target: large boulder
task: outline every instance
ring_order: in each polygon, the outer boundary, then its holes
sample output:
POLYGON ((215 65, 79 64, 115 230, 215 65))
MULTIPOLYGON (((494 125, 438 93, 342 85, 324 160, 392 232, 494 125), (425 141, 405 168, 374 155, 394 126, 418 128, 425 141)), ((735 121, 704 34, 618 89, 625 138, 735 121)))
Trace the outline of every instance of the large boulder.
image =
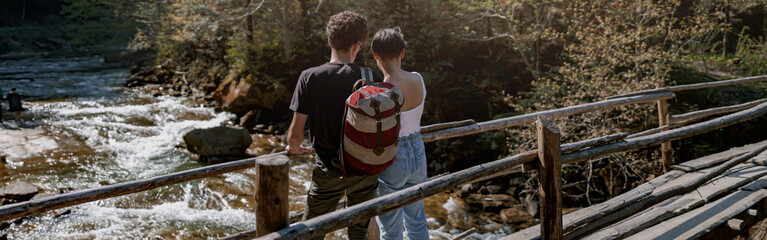
POLYGON ((244 114, 255 108, 259 107, 267 109, 273 109, 280 100, 289 96, 287 89, 280 84, 267 85, 259 84, 251 84, 249 80, 243 79, 244 80, 229 82, 228 86, 224 86, 218 89, 215 94, 218 95, 218 99, 223 110, 237 114, 244 114))
POLYGON ((197 154, 203 157, 233 157, 244 156, 248 147, 252 144, 252 139, 249 133, 245 128, 239 127, 230 127, 222 126, 206 129, 195 129, 184 135, 183 139, 186 144, 189 151, 197 154))
POLYGON ((24 182, 11 182, 11 183, 0 189, 0 198, 12 200, 10 201, 14 202, 18 202, 27 201, 31 199, 39 193, 39 189, 34 185, 24 182))

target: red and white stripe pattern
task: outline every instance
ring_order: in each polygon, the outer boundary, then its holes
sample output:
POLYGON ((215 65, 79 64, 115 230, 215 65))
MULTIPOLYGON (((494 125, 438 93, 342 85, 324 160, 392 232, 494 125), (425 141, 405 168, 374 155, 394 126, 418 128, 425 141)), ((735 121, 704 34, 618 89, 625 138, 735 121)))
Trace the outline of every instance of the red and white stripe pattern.
POLYGON ((405 101, 401 91, 392 84, 387 82, 366 85, 353 93, 347 100, 347 112, 344 126, 343 147, 344 161, 350 171, 360 174, 366 175, 379 173, 392 164, 397 152, 397 143, 400 125, 399 117, 401 105, 405 101))

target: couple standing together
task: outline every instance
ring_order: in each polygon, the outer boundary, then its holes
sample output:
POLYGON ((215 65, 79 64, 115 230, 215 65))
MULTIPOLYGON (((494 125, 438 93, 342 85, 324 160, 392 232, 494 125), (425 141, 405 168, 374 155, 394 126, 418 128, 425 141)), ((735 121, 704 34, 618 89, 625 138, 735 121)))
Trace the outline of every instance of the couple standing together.
MULTIPOLYGON (((345 195, 350 206, 427 181, 426 159, 424 145, 420 135, 420 123, 426 92, 422 76, 414 72, 406 72, 400 68, 406 44, 401 33, 393 29, 381 29, 374 36, 371 47, 379 69, 383 72, 383 76, 373 70, 374 82, 388 82, 400 89, 404 96, 401 113, 401 124, 396 157, 392 165, 378 175, 360 176, 346 175, 343 180, 337 161, 346 99, 352 93, 354 84, 361 76, 361 67, 353 63, 358 52, 367 41, 367 22, 365 17, 356 13, 346 11, 332 16, 327 24, 326 31, 331 49, 331 58, 328 63, 302 71, 289 106, 295 112, 288 132, 288 154, 297 154, 311 152, 310 148, 302 147, 304 125, 308 122, 313 148, 317 155, 316 164, 307 198, 304 220, 334 211, 341 198, 345 195)), ((429 239, 422 199, 405 207, 377 216, 382 239, 403 239, 403 225, 406 230, 410 240, 429 239)), ((365 239, 370 220, 364 220, 348 228, 349 239, 365 239)))

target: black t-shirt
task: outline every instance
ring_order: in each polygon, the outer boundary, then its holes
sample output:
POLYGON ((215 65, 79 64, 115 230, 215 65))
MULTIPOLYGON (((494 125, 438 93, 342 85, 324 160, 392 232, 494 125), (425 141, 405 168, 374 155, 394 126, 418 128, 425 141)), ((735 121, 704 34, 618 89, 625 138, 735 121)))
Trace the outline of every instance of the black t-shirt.
POLYGON ((9 110, 12 111, 23 111, 23 108, 21 102, 21 95, 17 93, 10 93, 9 95, 8 93, 7 99, 9 103, 9 110))
MULTIPOLYGON (((340 145, 341 133, 346 100, 352 92, 355 82, 362 78, 359 66, 352 63, 344 64, 327 63, 305 70, 300 75, 291 101, 290 110, 308 115, 309 131, 313 147, 326 167, 334 166, 329 162, 337 155, 337 151, 340 145)), ((380 82, 384 79, 377 71, 373 71, 374 82, 380 82)))

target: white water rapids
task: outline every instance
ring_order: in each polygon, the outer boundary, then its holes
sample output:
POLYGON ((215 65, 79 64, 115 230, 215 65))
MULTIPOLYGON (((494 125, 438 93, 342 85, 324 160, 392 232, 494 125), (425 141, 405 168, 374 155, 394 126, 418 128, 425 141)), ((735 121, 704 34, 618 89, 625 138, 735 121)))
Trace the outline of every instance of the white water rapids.
MULTIPOLYGON (((55 194, 137 180, 204 166, 176 148, 185 133, 196 128, 206 128, 218 126, 234 117, 229 113, 219 112, 184 97, 156 97, 122 88, 130 72, 126 69, 105 66, 99 56, 86 57, 52 58, 35 57, 1 60, 0 77, 14 80, 0 80, 0 87, 6 95, 13 86, 26 96, 24 106, 29 109, 22 116, 25 123, 19 125, 7 120, 13 116, 4 110, 5 123, 0 130, 0 139, 15 136, 28 145, 36 143, 31 138, 53 139, 55 149, 35 153, 34 146, 21 146, 33 149, 26 155, 19 155, 7 146, 0 146, 0 153, 6 152, 9 162, 0 168, 0 187, 14 181, 29 182, 41 189, 41 194, 55 194)), ((254 228, 253 170, 244 170, 133 194, 83 204, 27 218, 12 224, 10 228, 0 231, 0 236, 6 233, 9 239, 213 239, 254 228), (58 217, 53 215, 67 210, 72 212, 58 217)), ((447 239, 465 229, 461 223, 469 220, 461 202, 444 193, 425 200, 432 239, 447 239)), ((292 162, 291 171, 291 211, 302 211, 309 183, 309 176, 312 166, 311 159, 292 162)), ((284 149, 278 137, 259 134, 256 138, 260 154, 284 149)), ((475 234, 467 239, 493 239, 510 232, 509 228, 499 227, 497 233, 475 234)), ((330 238, 343 239, 343 231, 337 231, 330 238)))

